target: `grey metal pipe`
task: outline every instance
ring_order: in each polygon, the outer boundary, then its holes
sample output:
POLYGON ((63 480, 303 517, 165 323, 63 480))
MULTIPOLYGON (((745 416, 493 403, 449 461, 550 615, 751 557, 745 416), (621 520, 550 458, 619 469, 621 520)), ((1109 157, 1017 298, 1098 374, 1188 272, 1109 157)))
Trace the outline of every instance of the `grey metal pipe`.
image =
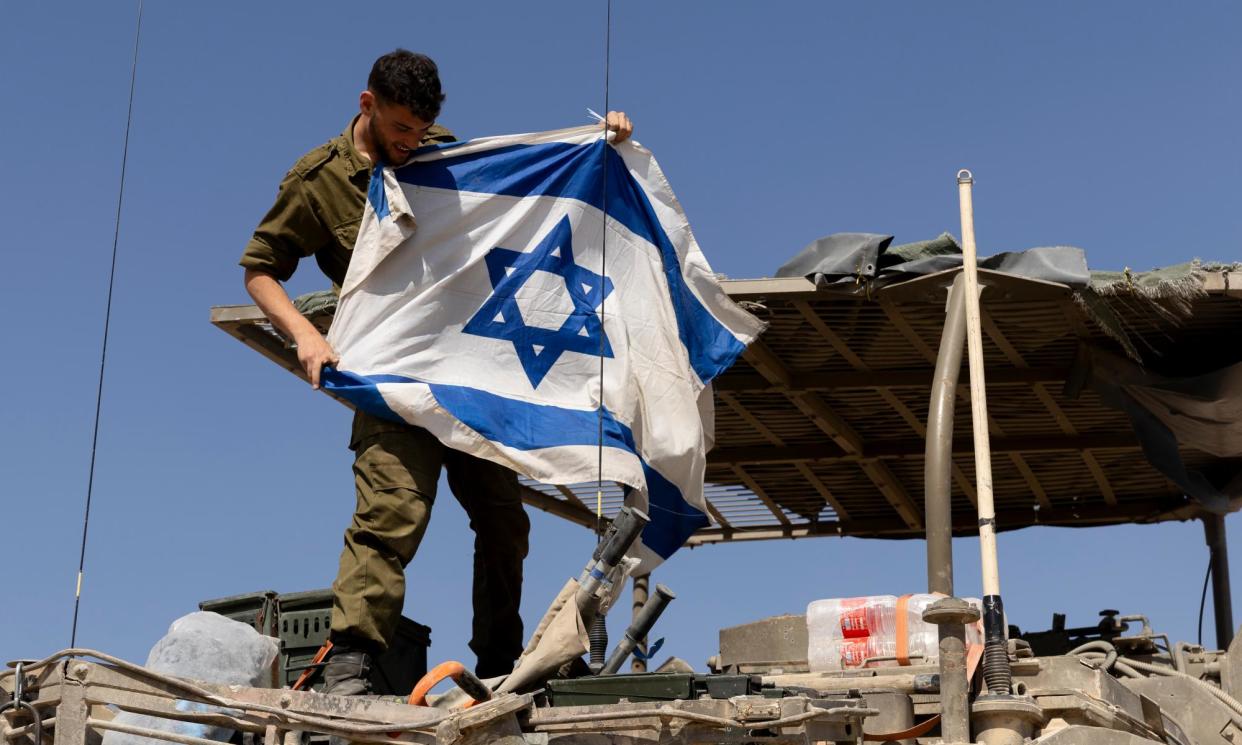
POLYGON ((657 584, 654 592, 644 604, 625 633, 622 640, 604 665, 599 675, 614 675, 642 640, 646 637, 669 603, 675 598, 675 594, 663 584, 657 584))
POLYGON ((966 662, 967 658, 964 626, 956 624, 951 626, 940 626, 938 642, 941 686, 940 691, 942 740, 946 743, 970 743, 969 720, 969 681, 966 674, 966 662))
POLYGON ((1216 639, 1217 649, 1227 650, 1233 638, 1233 623, 1231 593, 1229 581, 1228 552, 1224 515, 1204 513, 1201 517, 1204 527, 1205 539, 1209 549, 1216 639))
POLYGON ((956 396, 966 333, 966 322, 963 283, 965 274, 958 274, 949 290, 945 321, 933 381, 926 432, 924 490, 927 557, 928 591, 953 596, 952 517, 951 494, 952 450, 956 396))
MULTIPOLYGON (((650 574, 632 576, 632 623, 637 620, 642 609, 647 602, 649 594, 650 574)), ((643 673, 648 671, 646 661, 635 656, 631 664, 631 673, 643 673)), ((647 650, 647 638, 638 639, 638 644, 636 648, 645 654, 647 650)))
POLYGON ((923 620, 938 626, 939 669, 939 684, 942 742, 947 743, 970 743, 970 729, 969 680, 967 676, 967 654, 965 638, 965 624, 979 620, 979 612, 964 600, 953 597, 946 597, 935 602, 924 611, 923 620))
POLYGON ((940 692, 940 679, 938 673, 900 674, 888 674, 864 678, 849 678, 832 677, 831 673, 779 673, 762 676, 762 682, 765 686, 784 687, 794 686, 812 689, 822 694, 835 693, 845 693, 851 690, 869 691, 874 690, 896 691, 905 693, 936 694, 940 692))

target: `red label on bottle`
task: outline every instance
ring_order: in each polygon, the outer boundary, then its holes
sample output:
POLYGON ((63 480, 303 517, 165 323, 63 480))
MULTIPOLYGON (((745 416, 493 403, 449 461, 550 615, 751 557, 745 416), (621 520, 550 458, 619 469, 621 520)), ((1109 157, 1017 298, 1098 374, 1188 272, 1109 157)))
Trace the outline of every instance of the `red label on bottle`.
POLYGON ((869 657, 869 643, 865 640, 860 641, 851 641, 843 642, 840 647, 841 668, 858 668, 862 667, 869 657))
POLYGON ((840 607, 840 624, 842 635, 845 639, 856 639, 868 637, 870 632, 867 622, 866 601, 860 598, 842 601, 840 607))

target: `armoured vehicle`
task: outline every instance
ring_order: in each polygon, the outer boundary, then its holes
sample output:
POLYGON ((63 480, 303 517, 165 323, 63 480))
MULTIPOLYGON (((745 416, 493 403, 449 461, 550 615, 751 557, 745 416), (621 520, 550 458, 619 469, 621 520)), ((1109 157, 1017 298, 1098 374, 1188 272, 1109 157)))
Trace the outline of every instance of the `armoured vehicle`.
MULTIPOLYGON (((657 588, 612 656, 596 637, 590 665, 564 663, 581 655, 584 631, 625 579, 624 550, 644 516, 624 507, 620 488, 604 495, 611 533, 547 614, 515 673, 503 682, 478 682, 458 666, 437 666, 407 697, 343 698, 302 690, 214 685, 164 676, 92 650, 71 650, 0 673, 1 727, 5 743, 87 743, 108 731, 194 745, 213 740, 119 723, 117 710, 225 727, 237 742, 293 743, 330 738, 379 743, 554 745, 713 743, 943 742, 1215 745, 1242 737, 1242 648, 1233 636, 1223 516, 1237 509, 1238 393, 1236 330, 1242 326, 1242 274, 1237 267, 1188 264, 1149 273, 1088 273, 1081 258, 1058 248, 1003 255, 978 263, 980 294, 967 289, 974 257, 947 237, 896 247, 887 236, 835 236, 817 243, 785 277, 722 282, 728 293, 770 323, 764 335, 715 386, 717 446, 709 455, 709 525, 690 539, 691 545, 837 535, 926 541, 928 591, 944 596, 922 614, 938 631, 936 649, 832 669, 812 665, 808 649, 817 642, 803 616, 772 617, 720 631, 720 647, 708 674, 677 664, 649 673, 641 661, 619 674, 670 593, 657 588), (1169 640, 1140 615, 1107 610, 1098 623, 1072 627, 1059 614, 1048 631, 995 630, 1002 608, 985 597, 984 654, 967 631, 980 612, 954 595, 951 536, 1040 525, 1087 526, 1193 519, 1202 521, 1211 555, 1216 634, 1214 649, 1169 640), (985 380, 989 413, 983 420, 983 443, 954 431, 954 408, 980 398, 985 380), (982 300, 976 335, 982 362, 973 395, 961 366, 973 296, 982 300), (425 688, 444 675, 459 683, 451 693, 427 698, 425 688), (995 456, 985 485, 974 457, 981 448, 995 456), (996 509, 983 515, 984 496, 996 509)), ((299 376, 293 350, 252 306, 214 307, 212 323, 299 376)), ((594 487, 527 485, 527 504, 593 529, 594 487)), ((305 298, 300 308, 323 329, 331 321, 331 296, 305 298)), ((649 577, 635 577, 636 591, 647 595, 649 577)))

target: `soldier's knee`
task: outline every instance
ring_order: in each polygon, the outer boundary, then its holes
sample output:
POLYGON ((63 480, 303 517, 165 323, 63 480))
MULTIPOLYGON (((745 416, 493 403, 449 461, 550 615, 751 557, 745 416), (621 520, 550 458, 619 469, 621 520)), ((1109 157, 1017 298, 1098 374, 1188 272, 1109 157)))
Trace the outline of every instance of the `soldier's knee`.
POLYGON ((514 504, 498 504, 486 510, 484 515, 474 515, 470 521, 478 539, 477 544, 488 553, 496 555, 510 561, 519 561, 527 556, 529 547, 530 520, 522 504, 519 500, 514 504))
POLYGON ((354 465, 357 504, 351 528, 356 543, 393 556, 403 565, 412 559, 420 543, 428 523, 435 495, 435 483, 411 468, 408 457, 403 457, 400 443, 389 443, 382 437, 363 442, 358 450, 354 465))

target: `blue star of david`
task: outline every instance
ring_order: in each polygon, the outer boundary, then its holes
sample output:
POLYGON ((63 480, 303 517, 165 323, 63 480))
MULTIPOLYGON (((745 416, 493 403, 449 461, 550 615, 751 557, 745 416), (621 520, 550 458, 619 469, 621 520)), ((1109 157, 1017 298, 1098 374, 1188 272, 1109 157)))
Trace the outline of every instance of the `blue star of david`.
POLYGON ((511 342, 531 386, 537 388, 556 361, 566 352, 614 357, 596 310, 613 289, 611 280, 574 263, 569 219, 565 216, 529 253, 498 247, 494 248, 484 257, 493 291, 463 328, 462 332, 511 342), (536 270, 562 276, 573 310, 557 330, 528 326, 523 319, 515 296, 536 270))

